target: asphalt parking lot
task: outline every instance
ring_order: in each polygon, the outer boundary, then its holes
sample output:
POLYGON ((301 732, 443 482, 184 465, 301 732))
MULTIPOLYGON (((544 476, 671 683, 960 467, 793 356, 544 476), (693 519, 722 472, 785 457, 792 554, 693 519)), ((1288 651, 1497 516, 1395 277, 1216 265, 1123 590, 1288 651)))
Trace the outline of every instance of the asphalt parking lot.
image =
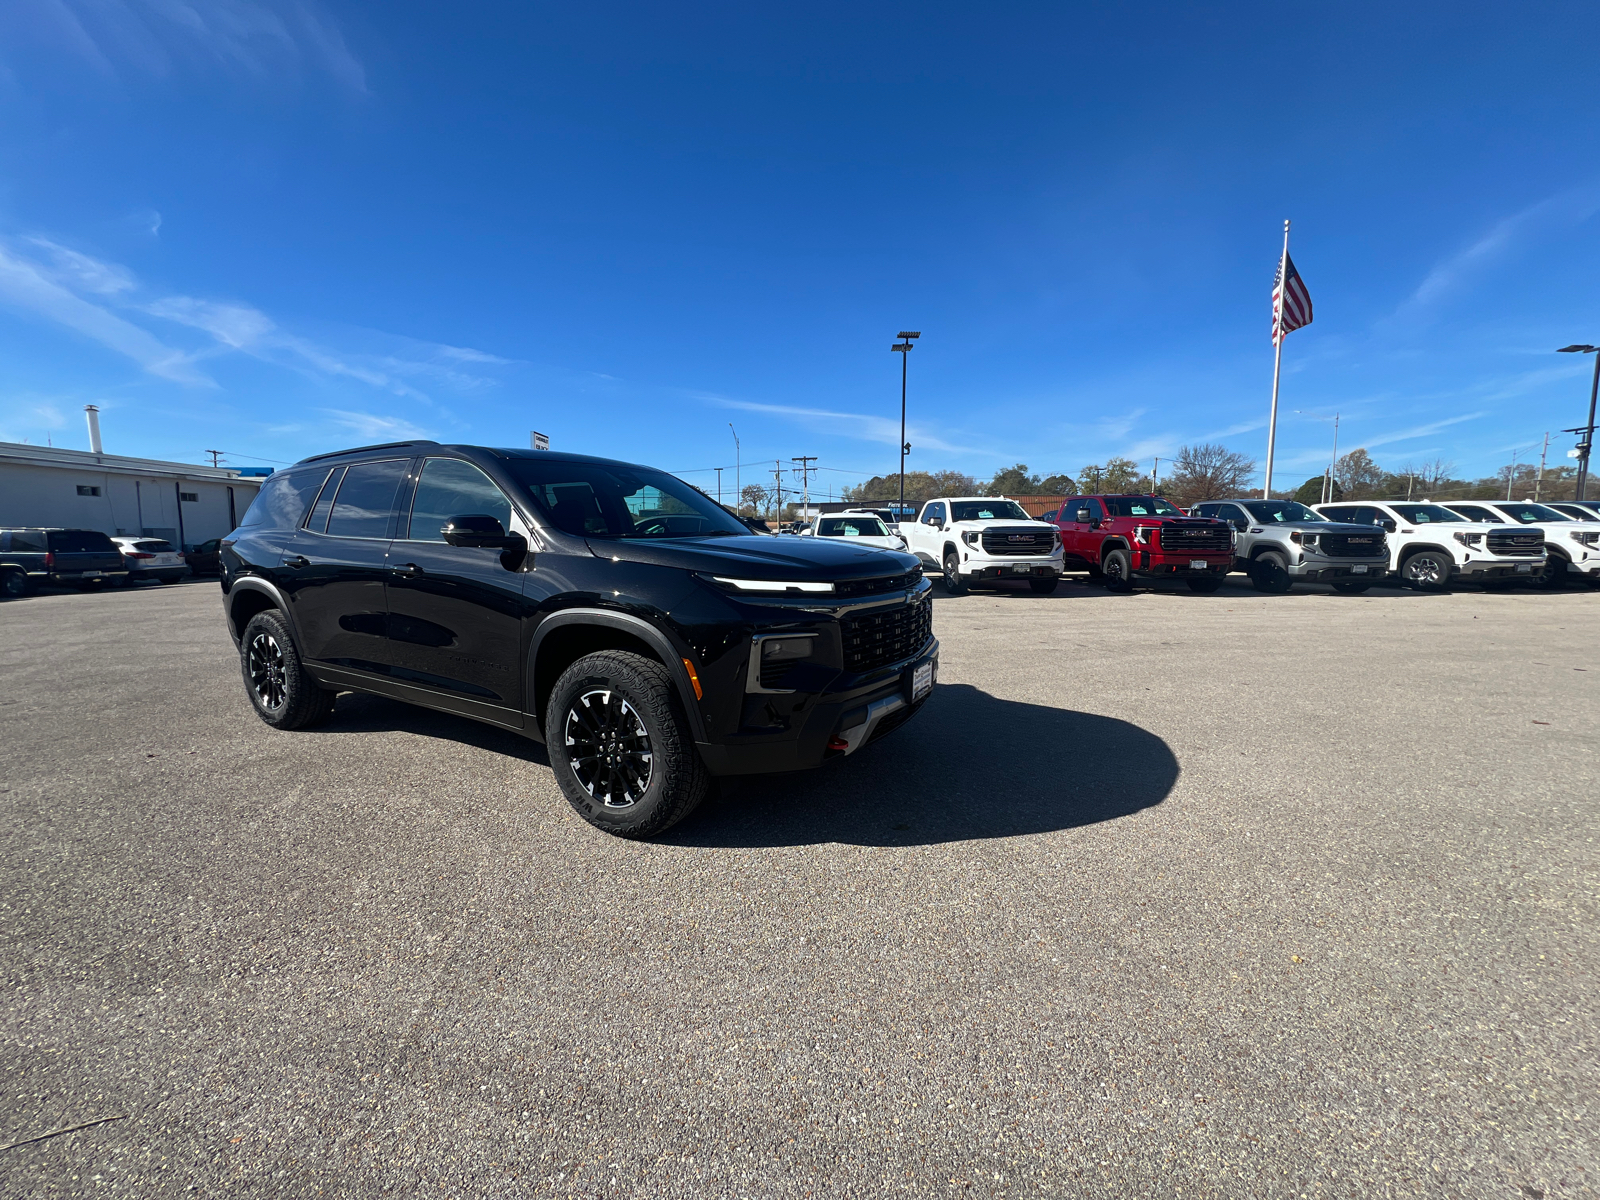
POLYGON ((942 684, 919 719, 854 758, 811 775, 743 781, 654 845, 605 838, 568 810, 536 744, 453 718, 348 694, 326 728, 284 735, 259 723, 245 699, 214 584, 46 596, 0 604, 0 934, 5 972, 0 1145, 107 1116, 125 1119, 0 1152, 0 1194, 771 1197, 906 1195, 1068 1197, 1560 1197, 1596 1195, 1596 751, 1600 725, 1600 594, 1258 594, 1237 576, 1220 593, 1117 596, 1074 583, 1051 597, 980 592, 936 602, 942 684))

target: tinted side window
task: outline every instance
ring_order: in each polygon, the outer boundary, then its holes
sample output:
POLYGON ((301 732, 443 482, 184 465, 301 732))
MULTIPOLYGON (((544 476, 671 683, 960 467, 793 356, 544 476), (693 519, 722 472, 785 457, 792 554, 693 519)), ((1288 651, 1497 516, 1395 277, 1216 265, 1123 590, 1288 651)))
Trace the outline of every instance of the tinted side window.
POLYGON ((48 533, 50 550, 65 553, 112 553, 117 551, 107 535, 94 531, 72 530, 63 530, 48 533))
POLYGON ((388 538, 391 534, 396 495, 409 467, 409 460, 398 459, 352 465, 347 470, 338 491, 326 532, 331 536, 370 538, 388 538))
POLYGON ((478 468, 471 463, 454 459, 427 459, 420 477, 410 515, 409 540, 442 541, 441 528, 452 517, 466 515, 486 515, 498 519, 504 529, 510 530, 511 504, 499 488, 478 468))
POLYGON ((9 536, 9 549, 18 552, 44 552, 46 548, 43 535, 39 533, 30 531, 14 531, 9 536))
POLYGON ((943 521, 945 516, 945 506, 941 503, 929 505, 926 511, 925 522, 931 524, 936 520, 943 521))
POLYGON ((1331 521, 1346 523, 1356 523, 1356 509, 1349 507, 1329 507, 1322 510, 1324 516, 1331 521))
POLYGON ((327 475, 327 468, 315 468, 310 470, 276 473, 268 478, 252 502, 240 523, 242 527, 260 527, 268 529, 293 529, 298 527, 313 497, 327 475))
POLYGON ((1087 500, 1085 505, 1089 510, 1089 516, 1091 521, 1104 519, 1105 511, 1103 506, 1099 500, 1091 497, 1087 500))
POLYGON ((326 531, 327 521, 336 495, 346 469, 341 467, 334 470, 322 488, 306 524, 308 531, 321 533, 326 531))

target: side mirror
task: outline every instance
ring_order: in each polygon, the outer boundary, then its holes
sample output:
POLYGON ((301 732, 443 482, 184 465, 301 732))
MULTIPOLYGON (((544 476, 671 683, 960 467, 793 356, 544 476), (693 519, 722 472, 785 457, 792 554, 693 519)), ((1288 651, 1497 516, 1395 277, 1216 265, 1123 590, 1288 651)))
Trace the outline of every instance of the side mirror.
POLYGON ((1249 527, 1249 522, 1239 519, 1233 519, 1230 523, 1235 530, 1242 532, 1247 531, 1249 527))
POLYGON ((1081 507, 1075 512, 1074 520, 1078 522, 1088 522, 1090 519, 1090 510, 1086 507, 1081 507))
POLYGON ((444 541, 452 546, 475 548, 510 549, 523 545, 523 539, 518 535, 508 535, 498 519, 487 515, 474 514, 451 517, 440 529, 444 541))
POLYGON ((941 518, 933 518, 931 524, 936 528, 942 531, 945 527, 945 521, 941 518))
POLYGON ((1397 528, 1397 524, 1393 519, 1385 517, 1381 517, 1377 520, 1377 524, 1388 532, 1395 532, 1397 528))

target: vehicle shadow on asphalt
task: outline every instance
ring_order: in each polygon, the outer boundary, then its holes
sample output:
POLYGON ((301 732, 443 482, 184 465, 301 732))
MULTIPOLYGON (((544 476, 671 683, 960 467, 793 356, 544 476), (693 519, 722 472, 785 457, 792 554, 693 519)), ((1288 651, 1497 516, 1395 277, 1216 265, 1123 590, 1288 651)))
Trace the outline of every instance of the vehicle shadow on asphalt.
POLYGON ((327 721, 306 731, 315 734, 401 732, 460 743, 545 766, 549 763, 544 745, 519 734, 471 719, 368 693, 345 692, 340 694, 334 713, 327 721))
POLYGON ((903 846, 1043 833, 1119 819, 1163 802, 1179 776, 1179 764, 1164 740, 1136 725, 1115 718, 998 698, 966 684, 943 684, 909 724, 849 757, 806 772, 728 780, 685 822, 658 839, 665 844, 704 847, 774 847, 834 842, 870 846, 903 846))

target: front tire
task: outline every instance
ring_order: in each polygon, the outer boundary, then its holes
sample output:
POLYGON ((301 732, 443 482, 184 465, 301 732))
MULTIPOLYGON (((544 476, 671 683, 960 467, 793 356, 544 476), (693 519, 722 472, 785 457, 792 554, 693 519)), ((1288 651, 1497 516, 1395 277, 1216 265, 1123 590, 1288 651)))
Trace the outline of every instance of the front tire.
POLYGON ((248 696, 259 717, 275 729, 289 731, 307 728, 326 719, 334 710, 336 693, 322 689, 304 668, 286 618, 276 610, 266 610, 255 615, 247 624, 240 642, 241 668, 248 696))
POLYGON ((1287 561, 1282 554, 1272 551, 1266 551, 1253 559, 1250 568, 1250 577, 1256 590, 1266 593, 1286 593, 1292 588, 1292 581, 1287 568, 1287 561))
POLYGON ((1529 582, 1534 587, 1546 590, 1558 590, 1566 584, 1567 560, 1555 554, 1550 553, 1538 574, 1533 576, 1529 582))
POLYGON ((1101 566, 1107 591, 1122 593, 1132 592, 1133 588, 1131 561, 1128 551, 1121 549, 1113 549, 1105 557, 1101 566))
POLYGON ((947 592, 952 595, 958 595, 966 590, 966 585, 962 580, 959 569, 959 559, 953 550, 946 554, 943 564, 943 578, 947 592))
POLYGON ((1405 583, 1417 590, 1438 592, 1446 590, 1450 578, 1452 563, 1448 556, 1438 551, 1424 550, 1411 555, 1401 565, 1400 574, 1405 583))
POLYGON ((620 651, 601 651, 576 660, 557 680, 546 709, 545 734, 550 760, 562 793, 580 816, 600 830, 627 838, 647 838, 660 834, 686 816, 702 801, 709 787, 709 775, 697 752, 676 690, 665 667, 641 655, 620 651))

